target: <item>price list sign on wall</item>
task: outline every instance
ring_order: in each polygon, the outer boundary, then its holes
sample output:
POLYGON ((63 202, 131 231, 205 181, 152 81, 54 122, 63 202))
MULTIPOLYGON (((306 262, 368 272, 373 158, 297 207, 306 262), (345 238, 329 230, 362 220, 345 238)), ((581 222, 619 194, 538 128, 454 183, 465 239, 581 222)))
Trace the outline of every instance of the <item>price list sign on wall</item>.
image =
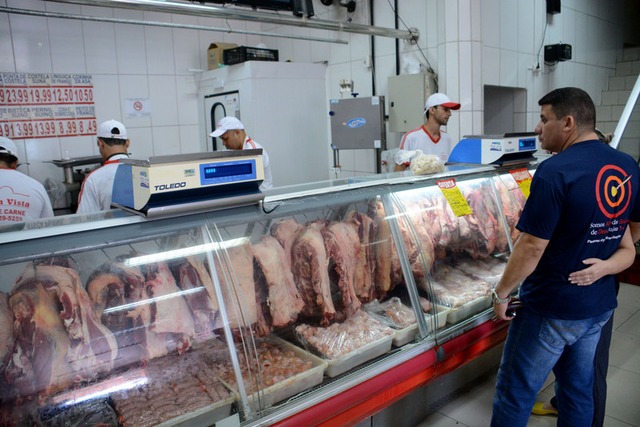
POLYGON ((87 74, 11 73, 0 73, 0 135, 13 139, 49 138, 56 137, 70 137, 96 134, 96 121, 92 77, 87 74))

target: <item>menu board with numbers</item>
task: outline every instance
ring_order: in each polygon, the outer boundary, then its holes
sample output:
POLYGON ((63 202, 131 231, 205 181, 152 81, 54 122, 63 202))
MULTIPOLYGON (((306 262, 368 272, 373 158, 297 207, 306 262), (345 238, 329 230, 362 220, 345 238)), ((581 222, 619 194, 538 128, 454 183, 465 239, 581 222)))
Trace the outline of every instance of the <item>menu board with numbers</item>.
POLYGON ((0 135, 13 139, 68 137, 88 135, 95 135, 97 130, 93 92, 92 76, 87 74, 20 73, 0 73, 0 135))

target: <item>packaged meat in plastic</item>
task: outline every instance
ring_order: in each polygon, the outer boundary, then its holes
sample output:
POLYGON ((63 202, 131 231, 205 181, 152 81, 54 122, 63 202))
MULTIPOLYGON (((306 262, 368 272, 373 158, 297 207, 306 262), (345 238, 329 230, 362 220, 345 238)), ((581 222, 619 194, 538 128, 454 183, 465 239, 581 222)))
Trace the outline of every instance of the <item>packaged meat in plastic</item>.
POLYGON ((417 322, 414 311, 409 307, 403 304, 399 297, 393 297, 381 304, 377 299, 363 306, 365 311, 371 316, 385 324, 395 329, 403 329, 412 325, 417 322))
POLYGON ((491 286, 485 281, 474 278, 465 274, 460 270, 446 266, 441 265, 430 281, 434 302, 437 304, 452 308, 457 308, 462 306, 481 297, 487 297, 490 292, 491 286))
POLYGON ((298 325, 295 329, 297 338, 307 350, 317 354, 326 359, 337 359, 369 344, 394 334, 394 330, 390 328, 360 309, 356 314, 341 323, 335 323, 327 327, 318 327, 305 324, 298 325))

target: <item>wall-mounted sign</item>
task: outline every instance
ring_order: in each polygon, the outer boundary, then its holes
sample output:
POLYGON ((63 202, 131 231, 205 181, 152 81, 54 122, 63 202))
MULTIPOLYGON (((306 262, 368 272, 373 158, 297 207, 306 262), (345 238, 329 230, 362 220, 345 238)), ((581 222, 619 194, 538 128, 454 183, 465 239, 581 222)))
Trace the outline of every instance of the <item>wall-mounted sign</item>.
POLYGON ((151 102, 149 98, 125 98, 125 112, 126 118, 132 118, 151 117, 151 102))
POLYGON ((96 134, 96 123, 92 76, 87 74, 20 73, 0 73, 0 135, 13 139, 49 138, 56 137, 70 137, 96 134))

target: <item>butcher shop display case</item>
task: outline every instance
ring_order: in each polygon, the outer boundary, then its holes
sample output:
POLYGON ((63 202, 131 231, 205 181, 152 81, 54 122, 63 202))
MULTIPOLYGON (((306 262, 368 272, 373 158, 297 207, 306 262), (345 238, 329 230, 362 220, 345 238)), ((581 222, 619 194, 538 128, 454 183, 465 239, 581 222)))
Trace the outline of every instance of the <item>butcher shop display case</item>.
POLYGON ((489 319, 490 292, 501 275, 517 232, 515 225, 525 200, 515 174, 489 167, 449 170, 434 176, 387 176, 354 180, 333 181, 300 190, 293 187, 272 192, 259 204, 215 211, 149 219, 117 211, 85 216, 75 215, 0 228, 0 323, 0 425, 210 425, 231 418, 244 425, 265 425, 291 418, 333 395, 346 394, 356 386, 422 354, 489 319))

